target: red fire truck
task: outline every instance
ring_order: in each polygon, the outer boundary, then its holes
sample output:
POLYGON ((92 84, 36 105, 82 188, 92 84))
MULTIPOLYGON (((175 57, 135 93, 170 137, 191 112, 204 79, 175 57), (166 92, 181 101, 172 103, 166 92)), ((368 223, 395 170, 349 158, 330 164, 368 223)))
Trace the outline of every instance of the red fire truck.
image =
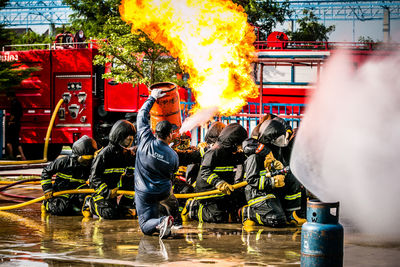
MULTIPOLYGON (((125 116, 126 112, 137 112, 148 95, 147 87, 143 85, 120 84, 110 80, 103 80, 102 75, 107 69, 102 66, 93 65, 94 56, 98 53, 95 43, 90 42, 83 48, 67 47, 56 44, 50 45, 45 49, 30 49, 26 45, 27 51, 4 51, 11 48, 6 46, 0 54, 1 61, 17 61, 28 67, 35 66, 41 69, 36 72, 32 73, 31 77, 23 81, 15 91, 17 97, 23 106, 23 115, 21 119, 21 125, 20 142, 23 146, 27 159, 41 158, 43 154, 43 145, 52 112, 60 98, 65 100, 60 108, 54 123, 49 148, 49 158, 53 158, 59 154, 63 145, 71 144, 82 135, 92 136, 102 144, 106 143, 106 137, 110 128, 115 121, 125 116)), ((0 98, 0 109, 8 109, 7 98, 3 94, 0 98)))
MULTIPOLYGON (((17 61, 28 67, 35 66, 41 68, 28 79, 24 80, 16 90, 16 94, 23 107, 23 115, 21 121, 20 141, 23 146, 26 156, 30 159, 41 158, 43 154, 43 145, 52 112, 60 99, 65 99, 55 119, 49 147, 49 159, 56 157, 60 152, 63 145, 70 145, 82 135, 92 136, 102 145, 106 145, 108 132, 115 121, 124 117, 127 112, 136 113, 148 96, 148 88, 144 85, 121 84, 102 78, 102 74, 109 70, 105 67, 93 65, 93 58, 99 52, 94 41, 81 46, 68 45, 57 43, 50 45, 45 49, 30 49, 29 45, 25 51, 8 51, 12 46, 4 47, 0 55, 1 61, 17 61)), ((339 43, 292 42, 282 39, 255 43, 258 53, 258 60, 254 64, 254 72, 255 80, 260 87, 260 97, 250 100, 239 115, 219 118, 225 122, 240 121, 249 131, 257 124, 260 114, 269 112, 277 114, 291 121, 293 127, 297 126, 304 111, 307 96, 312 89, 325 59, 332 54, 339 43)), ((373 50, 368 44, 340 43, 341 45, 353 46, 355 60, 355 64, 361 63, 373 50)), ((195 142, 201 140, 205 131, 200 128, 193 134, 195 142)), ((0 95, 0 109, 8 109, 6 97, 0 95)), ((193 103, 184 103, 186 112, 193 103)))

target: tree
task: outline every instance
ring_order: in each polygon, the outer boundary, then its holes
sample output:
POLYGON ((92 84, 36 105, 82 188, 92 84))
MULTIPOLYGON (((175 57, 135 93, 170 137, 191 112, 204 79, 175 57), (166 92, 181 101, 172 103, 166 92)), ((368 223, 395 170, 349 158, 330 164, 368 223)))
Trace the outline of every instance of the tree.
POLYGON ((268 35, 276 25, 278 23, 283 23, 285 20, 285 16, 291 14, 291 11, 289 9, 289 2, 287 1, 281 4, 275 1, 271 0, 255 1, 257 0, 233 0, 234 3, 241 5, 244 9, 248 16, 248 22, 260 30, 260 39, 265 41, 268 35))
POLYGON ((112 65, 111 72, 104 74, 103 78, 113 78, 116 82, 143 83, 150 84, 163 81, 169 81, 184 85, 184 81, 176 79, 176 74, 182 72, 178 64, 177 60, 171 57, 165 47, 155 43, 150 40, 145 33, 139 31, 135 33, 131 33, 131 26, 121 20, 118 7, 121 1, 117 0, 100 1, 92 0, 83 1, 77 0, 64 0, 75 12, 72 18, 73 29, 83 29, 86 35, 95 37, 98 41, 100 54, 95 57, 94 63, 101 65, 112 65))
POLYGON ((118 82, 143 83, 151 84, 162 81, 172 81, 178 83, 174 75, 180 71, 177 61, 171 57, 166 49, 162 46, 153 42, 141 31, 132 34, 128 25, 118 17, 110 17, 106 22, 103 29, 102 35, 107 40, 99 41, 101 54, 97 55, 94 62, 100 65, 112 64, 113 67, 110 73, 105 74, 103 78, 113 78, 118 82))
MULTIPOLYGON (((10 36, 10 43, 15 44, 50 44, 53 42, 53 38, 45 34, 39 34, 35 32, 31 31, 29 31, 23 34, 15 34, 13 31, 10 36)), ((46 48, 42 45, 38 46, 29 46, 29 49, 42 49, 46 48)), ((28 48, 24 47, 15 47, 14 50, 25 50, 28 48)))
POLYGON ((296 31, 292 32, 286 32, 290 40, 297 41, 326 41, 329 39, 328 35, 336 29, 334 25, 327 27, 325 25, 318 23, 318 18, 314 14, 314 13, 306 9, 302 11, 305 16, 297 21, 299 27, 296 31))
POLYGON ((358 38, 358 42, 363 43, 376 43, 379 41, 374 41, 373 38, 372 38, 369 36, 364 37, 366 36, 361 36, 358 38))
POLYGON ((72 28, 78 30, 82 29, 85 33, 87 37, 88 36, 96 37, 103 32, 103 27, 109 19, 111 17, 119 17, 119 10, 120 0, 84 0, 86 1, 78 0, 64 0, 65 4, 69 5, 74 12, 70 17, 72 22, 72 28))
MULTIPOLYGON (((96 55, 95 64, 112 64, 111 72, 104 75, 107 78, 113 78, 118 82, 128 82, 135 83, 139 82, 152 83, 160 81, 171 81, 182 85, 186 85, 183 80, 177 80, 175 74, 182 72, 178 64, 177 60, 169 56, 168 51, 163 47, 152 42, 144 33, 139 31, 132 34, 130 31, 131 27, 120 19, 119 8, 120 0, 104 0, 100 1, 94 0, 63 0, 73 9, 72 22, 73 28, 84 30, 86 36, 91 36, 97 39, 106 39, 107 42, 100 41, 100 49, 103 55, 96 55)), ((277 23, 282 23, 286 14, 289 14, 289 2, 279 4, 272 0, 257 1, 255 0, 234 0, 235 3, 243 6, 248 16, 248 22, 259 28, 262 34, 261 38, 266 39, 267 35, 277 23)))
MULTIPOLYGON (((39 69, 31 67, 29 68, 21 68, 22 64, 13 62, 14 61, 8 61, 8 59, 5 55, 0 58, 0 92, 2 93, 12 90, 21 83, 21 81, 29 77, 32 72, 39 69)), ((0 45, 2 46, 6 44, 10 43, 12 36, 12 32, 4 27, 4 25, 0 24, 0 45)), ((4 7, 7 4, 8 0, 0 0, 0 9, 4 7)))

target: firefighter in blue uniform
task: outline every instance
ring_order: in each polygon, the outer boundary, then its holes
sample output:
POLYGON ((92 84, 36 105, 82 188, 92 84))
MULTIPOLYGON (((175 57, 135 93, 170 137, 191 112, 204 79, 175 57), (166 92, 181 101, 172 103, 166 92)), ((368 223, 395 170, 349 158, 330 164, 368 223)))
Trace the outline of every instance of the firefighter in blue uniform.
POLYGON ((150 96, 145 102, 139 111, 137 120, 138 134, 138 145, 136 161, 135 178, 135 200, 140 228, 144 234, 150 235, 158 231, 160 238, 167 238, 171 233, 171 228, 174 222, 173 215, 178 216, 178 202, 172 193, 172 180, 176 171, 178 170, 179 162, 178 155, 169 145, 172 140, 173 132, 178 127, 165 120, 157 123, 155 129, 155 136, 151 130, 149 120, 150 118, 149 113, 156 100, 166 94, 160 89, 153 89, 150 96), (170 215, 160 216, 160 204, 164 204, 170 215))

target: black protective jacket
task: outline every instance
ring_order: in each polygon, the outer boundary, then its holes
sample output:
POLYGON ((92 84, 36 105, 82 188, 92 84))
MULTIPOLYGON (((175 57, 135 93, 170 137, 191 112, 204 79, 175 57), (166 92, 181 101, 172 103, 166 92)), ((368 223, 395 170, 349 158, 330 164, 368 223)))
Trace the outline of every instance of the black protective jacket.
POLYGON ((272 183, 270 178, 265 177, 267 171, 264 166, 265 157, 272 151, 269 148, 259 143, 254 139, 247 139, 253 141, 252 143, 258 145, 251 148, 244 146, 243 148, 248 156, 244 164, 245 180, 249 183, 245 188, 245 192, 246 200, 251 203, 253 201, 261 200, 261 198, 271 194, 273 190, 272 183))
POLYGON ((128 136, 135 134, 134 126, 127 121, 121 120, 114 125, 110 133, 110 143, 103 149, 100 152, 96 157, 92 165, 90 177, 90 185, 95 191, 96 196, 94 198, 96 201, 102 199, 109 199, 110 190, 111 190, 117 187, 124 190, 134 190, 134 176, 133 178, 135 160, 135 156, 132 150, 122 148, 119 144, 128 136))
POLYGON ((198 192, 206 191, 215 189, 216 185, 224 181, 231 184, 235 184, 236 167, 244 162, 245 158, 244 153, 236 152, 237 146, 242 143, 247 136, 247 132, 243 127, 236 123, 233 123, 224 128, 221 133, 216 144, 204 154, 196 184, 195 190, 198 192))
POLYGON ((90 171, 90 166, 86 167, 81 165, 74 156, 69 156, 63 157, 57 159, 45 167, 42 172, 41 179, 41 183, 44 193, 52 190, 56 192, 66 190, 76 189, 84 185, 89 177, 90 171), (54 174, 56 174, 56 178, 53 186, 51 179, 54 174))
POLYGON ((83 166, 78 161, 78 157, 84 155, 93 155, 97 147, 96 142, 87 136, 83 136, 72 145, 72 155, 66 157, 58 158, 43 169, 41 179, 41 183, 44 193, 52 190, 56 192, 65 190, 76 189, 84 186, 89 178, 90 172, 90 166, 83 166), (54 185, 52 185, 51 178, 56 173, 56 177, 54 185))
POLYGON ((217 184, 224 181, 230 184, 235 184, 235 179, 236 169, 237 165, 243 164, 244 158, 244 153, 239 153, 233 154, 232 150, 225 148, 216 146, 206 152, 203 159, 198 177, 196 183, 195 191, 200 192, 214 190, 217 184))

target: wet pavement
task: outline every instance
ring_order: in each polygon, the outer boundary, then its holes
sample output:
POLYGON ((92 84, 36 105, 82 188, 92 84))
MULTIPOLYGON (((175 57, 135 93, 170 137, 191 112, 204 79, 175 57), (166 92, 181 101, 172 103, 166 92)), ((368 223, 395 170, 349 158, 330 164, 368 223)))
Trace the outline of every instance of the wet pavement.
POLYGON ((0 258, 2 263, 12 266, 62 266, 66 265, 81 266, 105 266, 114 265, 119 266, 178 265, 182 266, 195 265, 235 266, 242 265, 250 266, 291 265, 299 265, 300 259, 300 239, 299 230, 295 228, 287 229, 270 229, 259 227, 243 230, 240 224, 200 224, 193 222, 174 232, 173 236, 161 242, 157 235, 151 236, 145 236, 140 232, 137 220, 110 220, 84 219, 80 217, 69 217, 42 215, 38 203, 26 208, 9 212, 0 212, 0 258))
MULTIPOLYGON (((196 222, 190 222, 181 229, 175 230, 173 236, 160 242, 158 236, 144 236, 140 231, 137 220, 111 220, 85 219, 80 216, 70 217, 42 215, 40 209, 40 204, 36 203, 19 209, 8 211, 0 211, 0 266, 7 266, 178 266, 300 266, 300 256, 301 228, 290 228, 276 229, 265 227, 256 227, 244 228, 239 224, 204 224, 200 225, 196 222)), ((400 258, 400 245, 375 243, 359 235, 351 234, 345 234, 345 251, 344 266, 399 266, 400 258)), ((37 197, 41 195, 40 186, 26 185, 6 191, 13 194, 27 194, 37 197)), ((0 205, 11 205, 10 198, 0 197, 0 205)))

